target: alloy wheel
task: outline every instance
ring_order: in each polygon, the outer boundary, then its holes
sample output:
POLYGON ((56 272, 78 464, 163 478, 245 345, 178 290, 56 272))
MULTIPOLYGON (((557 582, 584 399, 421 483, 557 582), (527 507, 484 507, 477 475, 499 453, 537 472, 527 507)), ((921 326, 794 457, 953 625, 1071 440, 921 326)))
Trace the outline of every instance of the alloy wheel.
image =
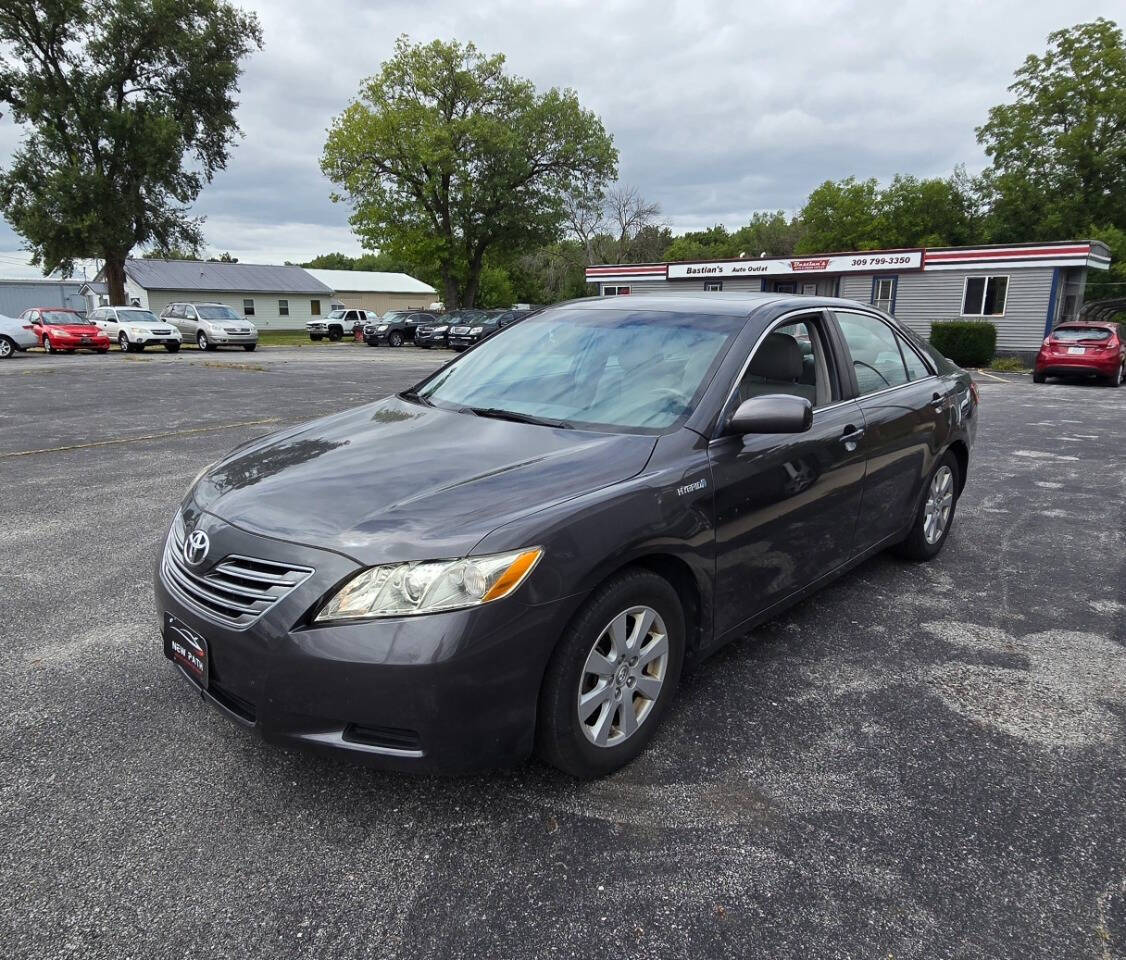
POLYGON ((0 359, 6 359, 12 355, 14 349, 12 343, 6 338, 0 336, 0 359))
POLYGON ((118 338, 119 346, 122 352, 129 352, 129 343, 126 333, 120 333, 118 338))
POLYGON ((208 341, 205 334, 201 331, 197 333, 197 345, 200 350, 208 350, 208 341))
POLYGON ((649 606, 635 606, 621 612, 601 631, 586 659, 580 678, 577 707, 579 721, 586 738, 597 747, 615 747, 631 737, 649 716, 660 695, 666 677, 669 660, 668 630, 659 613, 649 606))
POLYGON ((42 346, 47 353, 53 353, 54 349, 48 336, 45 335, 43 338, 42 346))
POLYGON ((931 546, 941 539, 948 525, 953 507, 954 493, 954 480, 952 470, 944 463, 936 472, 931 481, 924 510, 923 527, 923 536, 931 546))

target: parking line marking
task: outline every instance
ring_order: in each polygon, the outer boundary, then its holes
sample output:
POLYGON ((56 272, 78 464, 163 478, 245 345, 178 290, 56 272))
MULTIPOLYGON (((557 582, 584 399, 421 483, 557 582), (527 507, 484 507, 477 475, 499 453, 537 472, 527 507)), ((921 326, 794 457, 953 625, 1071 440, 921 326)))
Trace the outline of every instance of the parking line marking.
POLYGON ((281 422, 281 418, 268 418, 259 420, 245 421, 174 431, 163 433, 124 438, 120 438, 21 451, 0 454, 0 460, 54 452, 62 452, 74 450, 132 443, 206 433, 242 427, 275 424, 281 422))
POLYGON ((1003 378, 979 369, 974 371, 976 374, 987 377, 993 380, 1000 382, 1008 383, 1011 382, 1003 378))

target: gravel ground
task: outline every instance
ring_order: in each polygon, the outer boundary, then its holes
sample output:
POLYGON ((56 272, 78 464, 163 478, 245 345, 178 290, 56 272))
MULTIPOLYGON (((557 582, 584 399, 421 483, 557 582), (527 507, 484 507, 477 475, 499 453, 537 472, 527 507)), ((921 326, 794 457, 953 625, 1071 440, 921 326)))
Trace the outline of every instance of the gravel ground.
POLYGON ((651 749, 636 764, 601 782, 580 785, 538 764, 469 779, 411 779, 267 746, 204 706, 160 654, 149 575, 159 538, 185 486, 198 469, 248 437, 404 388, 449 355, 336 346, 322 350, 273 348, 254 353, 18 358, 0 365, 0 669, 6 682, 0 717, 0 957, 426 958, 431 957, 1109 958, 1126 956, 1126 390, 984 379, 982 425, 957 523, 943 556, 928 566, 879 557, 705 664, 688 680, 651 749))

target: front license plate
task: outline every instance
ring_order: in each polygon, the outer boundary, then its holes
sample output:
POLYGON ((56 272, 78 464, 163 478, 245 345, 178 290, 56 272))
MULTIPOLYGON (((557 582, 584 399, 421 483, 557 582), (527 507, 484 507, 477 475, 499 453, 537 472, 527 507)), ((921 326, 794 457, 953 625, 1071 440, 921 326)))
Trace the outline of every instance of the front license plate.
POLYGON ((189 677, 202 688, 207 690, 209 677, 209 666, 208 645, 206 639, 186 624, 170 614, 165 614, 164 641, 166 655, 179 665, 189 677))
POLYGON ((1069 355, 1084 355, 1086 351, 1084 347, 1071 347, 1067 349, 1069 355))

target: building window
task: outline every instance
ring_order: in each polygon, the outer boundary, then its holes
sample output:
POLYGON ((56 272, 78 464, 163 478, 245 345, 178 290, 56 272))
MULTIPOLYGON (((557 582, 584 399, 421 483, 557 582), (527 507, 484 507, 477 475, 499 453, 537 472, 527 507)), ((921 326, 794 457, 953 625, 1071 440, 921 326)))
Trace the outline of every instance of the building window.
POLYGON ((243 300, 243 304, 244 316, 250 317, 255 315, 255 309, 254 300, 248 298, 243 300))
POLYGON ((627 295, 631 294, 631 286, 607 286, 603 288, 603 294, 606 296, 623 295, 627 295))
POLYGON ((310 303, 312 316, 321 316, 321 301, 318 299, 312 299, 310 303))
POLYGON ((723 290, 723 282, 720 280, 709 280, 704 282, 704 292, 717 292, 723 290))
POLYGON ((801 286, 801 294, 807 296, 817 296, 817 283, 803 283, 801 286))
POLYGON ((288 299, 279 299, 278 304, 278 308, 279 316, 284 317, 289 316, 289 303, 288 299))
POLYGON ((1005 312, 1008 280, 1008 276, 990 276, 988 277, 966 277, 964 288, 962 316, 1002 316, 1005 312))
POLYGON ((889 314, 893 312, 897 281, 897 277, 885 277, 883 278, 873 278, 873 283, 871 303, 879 309, 889 314))

